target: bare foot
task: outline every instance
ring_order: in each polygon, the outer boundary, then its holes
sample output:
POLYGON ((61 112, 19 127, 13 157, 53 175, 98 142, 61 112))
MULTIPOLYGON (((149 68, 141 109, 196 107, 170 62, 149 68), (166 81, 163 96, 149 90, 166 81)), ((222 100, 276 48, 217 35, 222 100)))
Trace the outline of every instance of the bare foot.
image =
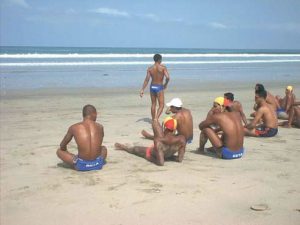
POLYGON ((119 143, 115 143, 115 145, 114 145, 116 150, 123 150, 127 149, 127 146, 119 143))

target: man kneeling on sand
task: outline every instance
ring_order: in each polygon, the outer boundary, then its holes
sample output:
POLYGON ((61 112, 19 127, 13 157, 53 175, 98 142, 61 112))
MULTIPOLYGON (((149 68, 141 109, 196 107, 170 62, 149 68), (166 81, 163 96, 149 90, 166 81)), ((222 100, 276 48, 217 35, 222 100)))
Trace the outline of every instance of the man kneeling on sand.
POLYGON ((271 105, 270 105, 266 102, 267 94, 266 90, 259 90, 261 91, 256 91, 255 97, 255 101, 257 105, 258 108, 254 118, 251 123, 247 123, 249 124, 244 128, 244 131, 246 136, 260 137, 272 137, 276 135, 278 131, 278 121, 276 113, 273 109, 271 105), (261 122, 262 120, 262 124, 258 124, 261 122))
POLYGON ((83 107, 83 121, 70 126, 57 151, 57 155, 61 160, 70 165, 77 170, 80 171, 96 170, 101 169, 105 162, 107 154, 107 150, 105 146, 102 146, 102 143, 104 135, 104 130, 102 125, 96 122, 97 116, 97 112, 95 107, 91 105, 87 105, 83 107), (67 151, 67 146, 70 141, 74 138, 77 144, 78 150, 78 155, 75 155, 67 151))
POLYGON ((115 143, 115 148, 118 150, 123 150, 136 155, 144 158, 160 166, 163 166, 165 159, 170 159, 174 157, 175 153, 179 154, 175 157, 175 161, 182 162, 184 156, 186 144, 185 136, 181 135, 175 135, 174 132, 176 130, 177 122, 176 120, 170 117, 167 117, 164 122, 164 130, 157 120, 153 120, 152 124, 154 135, 154 144, 149 147, 135 146, 131 147, 127 147, 125 144, 115 143))
POLYGON ((209 139, 213 146, 210 150, 214 153, 219 157, 225 159, 234 159, 242 157, 244 153, 243 143, 244 137, 243 128, 240 114, 237 112, 225 112, 224 99, 223 97, 219 97, 215 99, 213 106, 215 113, 208 114, 207 118, 199 124, 199 129, 201 130, 199 148, 199 153, 205 153, 205 145, 209 139), (213 125, 217 125, 219 128, 216 130, 210 127, 213 125), (222 131, 221 139, 218 135, 218 131, 222 131))

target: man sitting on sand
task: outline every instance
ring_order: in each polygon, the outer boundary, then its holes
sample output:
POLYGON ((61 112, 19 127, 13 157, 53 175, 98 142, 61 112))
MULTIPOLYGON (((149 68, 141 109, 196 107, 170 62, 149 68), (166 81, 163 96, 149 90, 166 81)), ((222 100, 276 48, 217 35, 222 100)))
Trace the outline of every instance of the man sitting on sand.
POLYGON ((298 106, 292 106, 290 110, 289 115, 288 121, 285 121, 278 124, 280 126, 282 126, 286 128, 292 128, 290 127, 294 126, 298 128, 300 128, 300 107, 298 106))
POLYGON ((161 65, 162 60, 162 56, 159 54, 155 54, 153 58, 155 63, 150 67, 148 68, 146 77, 144 81, 143 86, 140 92, 140 97, 143 97, 144 91, 151 77, 150 93, 151 101, 152 104, 151 107, 151 112, 152 120, 158 120, 163 110, 164 106, 164 91, 167 87, 170 78, 169 75, 167 68, 163 65, 161 65), (159 105, 157 112, 156 113, 156 108, 157 100, 159 105), (163 85, 164 77, 166 78, 164 83, 163 85))
POLYGON ((176 130, 177 121, 171 117, 167 117, 164 122, 164 130, 157 120, 154 120, 152 124, 154 135, 154 144, 149 147, 145 147, 139 146, 128 147, 125 145, 119 143, 115 143, 115 148, 118 150, 123 150, 136 155, 144 158, 160 166, 163 166, 165 159, 170 159, 174 157, 174 154, 178 152, 178 156, 174 159, 178 162, 182 162, 184 156, 186 143, 184 135, 174 135, 174 131, 176 130))
MULTIPOLYGON (((266 91, 267 92, 266 103, 268 103, 275 112, 277 112, 277 108, 278 109, 281 107, 278 104, 277 100, 276 99, 271 93, 266 91)), ((265 89, 265 87, 261 84, 256 84, 255 89, 255 93, 258 92, 264 91, 265 89)), ((253 108, 254 108, 255 112, 254 112, 249 116, 254 117, 255 117, 256 113, 256 112, 258 109, 257 104, 255 104, 253 108)))
POLYGON ((255 95, 255 101, 257 105, 258 109, 252 122, 247 125, 244 129, 245 133, 246 136, 261 137, 272 137, 276 135, 278 131, 278 127, 277 124, 278 122, 276 114, 271 105, 266 102, 267 94, 266 90, 260 90, 262 91, 257 91, 255 95), (260 124, 260 121, 262 121, 262 124, 260 124))
POLYGON ((277 109, 277 115, 279 119, 287 119, 289 118, 289 114, 293 104, 294 104, 295 100, 296 100, 295 96, 293 92, 293 87, 291 86, 287 86, 285 90, 285 97, 281 98, 282 97, 278 96, 275 97, 278 105, 281 107, 277 109))
POLYGON ((242 124, 240 114, 236 112, 225 112, 225 108, 224 105, 221 105, 220 102, 225 102, 220 100, 224 97, 219 97, 214 100, 213 108, 215 109, 213 114, 209 114, 206 119, 199 124, 199 129, 201 130, 199 148, 199 153, 205 153, 205 145, 209 139, 213 146, 212 152, 216 153, 218 157, 225 159, 234 159, 242 157, 244 152, 243 143, 244 137, 242 124), (218 135, 217 131, 210 126, 212 125, 216 125, 219 127, 218 131, 222 131, 221 139, 218 135))
POLYGON ((57 151, 57 155, 60 159, 74 168, 79 171, 97 170, 101 169, 107 156, 107 150, 105 146, 102 146, 102 143, 104 135, 104 130, 102 125, 96 122, 97 116, 97 112, 95 107, 91 105, 85 105, 82 112, 83 116, 83 121, 70 126, 57 151), (67 146, 70 141, 74 138, 77 144, 78 150, 78 155, 75 155, 67 151, 67 146))
MULTIPOLYGON (((177 120, 177 134, 182 135, 186 138, 186 141, 188 144, 192 142, 193 138, 193 120, 192 115, 189 109, 184 108, 181 99, 177 98, 173 98, 170 102, 166 104, 168 108, 166 112, 167 114, 171 113, 175 114, 171 117, 177 120)), ((154 136, 148 133, 148 132, 144 130, 143 129, 142 134, 145 138, 153 140, 154 136)))
POLYGON ((234 100, 234 94, 230 92, 226 92, 228 93, 224 93, 224 99, 228 101, 226 108, 230 110, 227 111, 234 111, 240 113, 242 119, 244 123, 244 125, 247 125, 248 122, 246 117, 243 111, 243 109, 242 104, 238 101, 234 100))

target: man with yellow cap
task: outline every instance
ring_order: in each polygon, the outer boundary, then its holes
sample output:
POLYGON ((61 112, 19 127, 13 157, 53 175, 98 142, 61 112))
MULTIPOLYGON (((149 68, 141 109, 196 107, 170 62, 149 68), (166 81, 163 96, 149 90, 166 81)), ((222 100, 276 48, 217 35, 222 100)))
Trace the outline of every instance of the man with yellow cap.
POLYGON ((115 148, 118 150, 123 150, 127 152, 144 158, 151 162, 163 167, 165 159, 172 159, 177 152, 179 154, 175 157, 175 161, 182 162, 184 156, 186 144, 186 138, 182 135, 175 135, 177 124, 177 120, 171 117, 167 117, 163 123, 163 128, 157 120, 152 121, 152 126, 154 134, 154 138, 153 143, 150 147, 137 146, 129 147, 123 144, 115 143, 115 148))
POLYGON ((242 126, 240 114, 236 112, 226 112, 225 109, 226 101, 223 97, 219 97, 214 100, 213 106, 212 113, 208 114, 206 119, 199 124, 199 129, 201 130, 198 153, 205 153, 205 145, 209 139, 213 147, 212 151, 217 154, 220 158, 227 159, 234 159, 242 157, 244 153, 243 143, 244 137, 243 126, 242 126), (211 127, 213 125, 220 127, 216 130, 211 127), (218 131, 222 131, 222 135, 220 138, 218 135, 218 131))
POLYGON ((280 119, 288 119, 290 114, 291 110, 296 98, 293 92, 293 86, 288 85, 285 90, 285 97, 281 98, 280 96, 276 96, 276 100, 279 106, 277 110, 277 117, 280 119))

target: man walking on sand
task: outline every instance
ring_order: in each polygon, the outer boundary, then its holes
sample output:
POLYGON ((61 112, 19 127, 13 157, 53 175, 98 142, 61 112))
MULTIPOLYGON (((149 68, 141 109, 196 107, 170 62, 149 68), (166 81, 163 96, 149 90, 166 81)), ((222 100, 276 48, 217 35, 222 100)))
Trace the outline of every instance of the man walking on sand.
MULTIPOLYGON (((186 139, 187 144, 191 143, 193 139, 193 120, 191 112, 189 109, 184 108, 181 99, 177 98, 173 98, 170 102, 166 103, 166 105, 168 108, 166 113, 168 114, 171 113, 175 114, 171 117, 177 120, 177 134, 179 135, 183 135, 186 139)), ((147 132, 148 131, 143 130, 142 133, 143 136, 148 139, 152 139, 155 137, 147 132)))
POLYGON ((272 137, 276 135, 278 131, 278 121, 276 113, 270 104, 268 104, 266 100, 267 96, 267 91, 265 90, 259 90, 261 91, 256 91, 255 97, 255 101, 257 106, 257 111, 254 118, 251 123, 248 123, 244 130, 246 136, 261 137, 272 137), (262 124, 260 124, 260 121, 262 121, 262 124))
POLYGON ((205 145, 209 139, 213 146, 210 151, 214 153, 219 157, 225 159, 234 159, 242 157, 244 153, 243 143, 244 139, 243 127, 242 125, 240 113, 232 111, 233 112, 225 112, 225 106, 220 102, 224 102, 224 97, 219 97, 215 99, 213 107, 215 108, 214 113, 208 114, 207 118, 199 124, 199 129, 201 130, 198 153, 205 153, 205 145), (216 125, 220 128, 217 130, 211 128, 211 125, 216 125), (219 131, 222 131, 222 135, 221 138, 217 135, 219 131))
POLYGON ((170 79, 169 74, 166 67, 165 66, 161 64, 162 60, 162 56, 159 54, 155 54, 153 58, 155 63, 150 67, 147 70, 147 74, 143 84, 142 90, 141 88, 140 93, 140 97, 143 97, 144 94, 144 90, 148 84, 148 83, 151 77, 150 93, 151 101, 151 112, 152 120, 158 120, 163 110, 164 106, 164 91, 167 87, 167 85, 170 79), (159 106, 157 110, 156 112, 156 107, 157 101, 159 106), (164 83, 163 85, 164 77, 166 78, 164 83))
POLYGON ((95 107, 91 105, 85 105, 82 112, 83 114, 83 121, 70 126, 57 151, 57 156, 63 161, 76 169, 76 170, 81 171, 96 170, 101 169, 103 165, 107 155, 107 150, 105 146, 102 146, 102 143, 104 135, 104 130, 102 125, 96 122, 97 116, 97 112, 95 107), (67 144, 71 141, 74 136, 78 149, 78 155, 75 155, 67 151, 67 144))
POLYGON ((156 165, 163 166, 166 159, 174 158, 174 154, 178 153, 174 160, 181 163, 184 157, 186 144, 185 137, 182 135, 174 135, 174 131, 176 130, 177 122, 174 118, 169 117, 165 119, 164 124, 164 130, 157 120, 152 121, 152 126, 154 134, 154 140, 152 145, 148 147, 138 146, 129 147, 123 144, 115 143, 115 148, 118 150, 122 150, 127 152, 144 158, 151 162, 155 163, 156 165))

